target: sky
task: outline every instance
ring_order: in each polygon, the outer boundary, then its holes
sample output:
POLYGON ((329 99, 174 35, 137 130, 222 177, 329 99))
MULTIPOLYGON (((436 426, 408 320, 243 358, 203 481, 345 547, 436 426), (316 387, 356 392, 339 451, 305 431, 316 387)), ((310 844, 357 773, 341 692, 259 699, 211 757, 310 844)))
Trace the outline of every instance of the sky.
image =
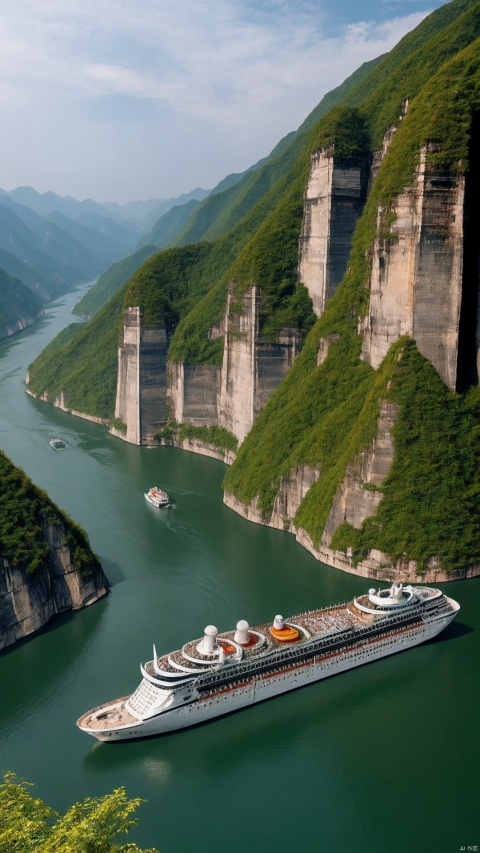
POLYGON ((0 8, 0 187, 6 191, 22 185, 73 197, 125 203, 141 199, 176 197, 199 186, 209 190, 231 172, 241 172, 268 154, 283 136, 296 129, 326 93, 339 84, 364 62, 389 50, 430 12, 444 4, 444 0, 41 0, 13 0, 0 8))

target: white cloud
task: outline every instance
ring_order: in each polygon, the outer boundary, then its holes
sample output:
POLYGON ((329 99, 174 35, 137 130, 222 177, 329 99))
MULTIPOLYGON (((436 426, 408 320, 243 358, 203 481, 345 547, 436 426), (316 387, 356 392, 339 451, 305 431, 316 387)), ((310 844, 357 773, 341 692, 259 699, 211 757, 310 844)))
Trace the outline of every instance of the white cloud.
POLYGON ((23 0, 18 0, 0 15, 0 102, 4 127, 0 150, 9 171, 0 171, 0 187, 36 181, 37 188, 74 194, 120 198, 145 196, 149 181, 156 181, 149 194, 173 195, 199 184, 212 185, 230 171, 240 171, 265 154, 289 131, 296 128, 326 92, 341 82, 363 62, 391 48, 405 32, 417 25, 426 13, 416 12, 381 23, 356 21, 335 34, 328 31, 328 17, 321 0, 221 0, 113 0, 23 0), (25 159, 25 138, 42 142, 43 161, 33 148, 25 159))

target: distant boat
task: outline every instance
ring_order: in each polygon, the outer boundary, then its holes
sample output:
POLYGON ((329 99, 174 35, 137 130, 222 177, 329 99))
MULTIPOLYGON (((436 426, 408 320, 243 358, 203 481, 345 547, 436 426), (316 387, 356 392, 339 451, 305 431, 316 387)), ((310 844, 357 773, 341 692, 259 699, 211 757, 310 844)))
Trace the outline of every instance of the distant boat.
POLYGON ((165 491, 155 486, 150 488, 148 492, 144 493, 145 499, 152 505, 158 508, 165 508, 169 506, 171 502, 169 496, 165 491))
POLYGON ((49 442, 50 446, 55 450, 63 450, 67 448, 68 446, 66 442, 62 439, 57 437, 55 437, 49 440, 49 442))

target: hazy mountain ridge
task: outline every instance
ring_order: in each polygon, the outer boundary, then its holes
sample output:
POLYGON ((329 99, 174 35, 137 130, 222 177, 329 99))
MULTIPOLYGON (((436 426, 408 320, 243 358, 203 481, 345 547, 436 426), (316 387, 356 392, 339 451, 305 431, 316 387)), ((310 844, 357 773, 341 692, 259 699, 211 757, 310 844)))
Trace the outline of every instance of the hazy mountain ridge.
MULTIPOLYGON (((127 277, 135 270, 135 263, 127 260, 142 234, 141 218, 150 215, 155 207, 166 209, 175 204, 175 199, 166 200, 154 199, 123 206, 117 205, 102 205, 90 199, 79 201, 69 196, 63 197, 51 192, 41 194, 29 187, 20 187, 9 192, 0 189, 0 265, 7 275, 3 280, 2 296, 5 310, 12 322, 3 325, 2 337, 21 328, 25 317, 38 317, 38 310, 33 311, 27 291, 31 290, 42 305, 83 282, 96 278, 113 265, 126 258, 127 277), (10 276, 16 279, 15 292, 6 293, 12 286, 10 276), (15 320, 12 313, 14 306, 19 313, 15 320)), ((205 197, 209 192, 197 189, 179 198, 205 197)), ((108 299, 112 292, 111 283, 119 273, 116 267, 109 278, 108 299)), ((153 252, 140 252, 137 266, 153 252)), ((103 304, 101 294, 96 305, 103 304)))
POLYGON ((20 280, 10 275, 0 268, 0 338, 5 337, 30 325, 42 314, 42 303, 39 297, 25 286, 20 280))

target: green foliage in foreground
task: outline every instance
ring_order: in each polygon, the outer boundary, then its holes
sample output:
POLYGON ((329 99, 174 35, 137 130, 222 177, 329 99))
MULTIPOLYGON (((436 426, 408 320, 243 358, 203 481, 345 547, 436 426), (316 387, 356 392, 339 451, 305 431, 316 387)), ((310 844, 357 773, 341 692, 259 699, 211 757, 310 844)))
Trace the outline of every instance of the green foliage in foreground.
POLYGON ((397 345, 402 347, 402 354, 395 367, 385 397, 398 406, 398 418, 392 430, 395 450, 394 461, 382 485, 382 498, 375 516, 366 520, 358 531, 346 524, 337 530, 331 546, 343 550, 351 546, 355 563, 362 559, 372 547, 390 555, 393 562, 404 558, 416 560, 419 573, 426 568, 431 558, 439 557, 442 567, 449 572, 479 562, 480 535, 480 389, 476 388, 464 395, 453 394, 444 384, 430 362, 421 356, 411 340, 397 345))
POLYGON ((186 424, 169 421, 165 427, 154 435, 154 439, 158 441, 170 441, 175 438, 181 441, 185 439, 195 439, 223 451, 226 450, 236 451, 238 444, 237 438, 231 433, 223 427, 216 425, 199 427, 186 424))
POLYGON ((61 510, 57 508, 46 493, 33 484, 23 471, 15 466, 1 450, 0 452, 0 556, 6 559, 14 565, 25 569, 29 575, 43 566, 49 555, 49 546, 45 538, 44 524, 59 525, 63 526, 66 534, 66 543, 70 546, 74 568, 88 574, 99 563, 89 546, 87 534, 61 510))
POLYGON ((0 853, 159 853, 155 848, 141 850, 135 843, 117 844, 114 840, 116 836, 125 834, 138 823, 132 815, 141 803, 141 799, 128 799, 124 788, 115 789, 112 793, 98 798, 87 798, 76 803, 62 817, 38 798, 34 798, 28 789, 29 784, 8 772, 0 786, 0 853))

